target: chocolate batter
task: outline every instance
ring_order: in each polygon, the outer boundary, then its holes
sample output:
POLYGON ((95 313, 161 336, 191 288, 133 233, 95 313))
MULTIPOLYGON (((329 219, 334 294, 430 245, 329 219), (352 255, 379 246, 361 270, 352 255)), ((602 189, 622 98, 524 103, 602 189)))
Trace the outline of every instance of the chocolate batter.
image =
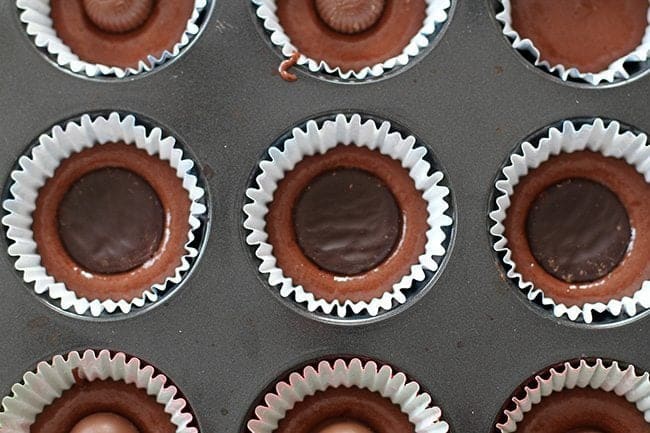
POLYGON ((590 72, 594 73, 603 71, 616 60, 630 53, 640 45, 648 25, 647 13, 649 5, 647 0, 512 0, 512 25, 522 38, 529 38, 539 50, 541 58, 553 65, 561 64, 567 67, 574 67, 585 73, 590 72))
POLYGON ((536 259, 545 270, 557 278, 570 283, 580 283, 594 281, 610 273, 622 260, 628 248, 631 233, 628 217, 623 205, 615 194, 599 183, 585 179, 566 179, 548 188, 539 195, 532 204, 527 220, 527 235, 531 250, 536 259))
MULTIPOLYGON (((516 268, 526 281, 530 281, 558 303, 581 306, 585 303, 602 302, 633 295, 650 276, 650 217, 650 186, 634 167, 622 160, 589 151, 578 151, 571 153, 563 153, 552 157, 521 179, 514 189, 504 222, 505 234, 516 268), (598 183, 613 193, 625 209, 634 238, 620 263, 603 276, 593 281, 579 282, 568 282, 548 272, 537 260, 531 248, 527 228, 529 211, 542 192, 568 179, 585 179, 598 183)), ((585 228, 576 223, 577 233, 584 233, 585 228)), ((606 232, 602 227, 593 227, 595 231, 606 232)), ((567 213, 561 212, 560 219, 565 218, 567 213)), ((582 255, 575 260, 584 262, 582 255)), ((620 233, 627 232, 623 226, 620 233)), ((583 235, 574 235, 576 240, 583 235)))
POLYGON ((282 61, 278 69, 279 72, 282 79, 289 82, 294 82, 299 78, 288 70, 292 68, 292 67, 296 65, 300 57, 300 52, 294 52, 289 58, 282 61))
POLYGON ((180 266, 189 232, 190 199, 175 171, 168 163, 134 146, 121 142, 97 145, 74 154, 64 160, 38 192, 32 227, 41 261, 48 274, 81 297, 92 299, 130 300, 141 295, 154 284, 163 283, 180 266), (143 215, 133 216, 133 209, 119 209, 83 190, 86 175, 97 188, 104 174, 122 172, 119 176, 123 196, 106 185, 103 189, 115 203, 137 206, 138 211, 148 211, 151 221, 143 215), (71 204, 81 205, 81 196, 102 208, 85 210, 93 220, 84 222, 74 216, 75 208, 67 208, 71 204), (143 197, 124 188, 125 184, 134 180, 140 183, 139 192, 147 196, 148 206, 143 202, 133 203, 143 197), (116 227, 126 217, 135 217, 130 223, 133 227, 116 227), (141 237, 146 231, 147 240, 121 239, 116 235, 141 237), (160 239, 161 214, 156 201, 162 207, 163 233, 160 239), (134 255, 129 258, 120 257, 119 253, 129 251, 134 255), (61 216, 65 225, 73 222, 75 227, 61 227, 61 216), (97 271, 117 271, 112 273, 97 273, 97 271), (109 242, 105 235, 114 237, 109 242), (137 261, 146 260, 138 266, 137 261), (123 178, 124 171, 130 174, 123 178), (82 245, 87 241, 93 245, 82 245), (128 267, 128 271, 118 272, 128 267), (144 251, 135 249, 143 247, 144 251))
POLYGON ((340 388, 328 388, 304 399, 287 412, 285 417, 279 423, 275 433, 412 433, 416 430, 405 413, 401 412, 400 407, 378 393, 366 389, 338 387, 340 388))
POLYGON ((51 16, 57 35, 80 59, 90 63, 95 63, 124 68, 137 68, 139 61, 147 61, 147 56, 160 57, 165 50, 170 51, 181 39, 194 8, 194 0, 50 0, 51 16))
POLYGON ((555 392, 543 398, 539 404, 533 405, 531 411, 526 413, 522 421, 517 423, 517 433, 544 433, 548 432, 585 433, 650 433, 650 425, 644 419, 643 412, 639 411, 634 404, 612 392, 589 388, 576 388, 555 392))
POLYGON ((323 269, 336 274, 349 276, 366 272, 374 268, 391 254, 401 234, 401 224, 400 211, 390 190, 375 176, 362 170, 345 168, 333 170, 319 175, 309 183, 295 205, 293 217, 297 241, 307 257, 323 269))
MULTIPOLYGON (((418 263, 418 258, 425 250, 428 212, 421 192, 417 189, 407 170, 402 167, 400 162, 373 150, 353 145, 340 145, 324 153, 306 157, 301 161, 279 182, 266 216, 267 230, 277 264, 286 276, 292 278, 294 284, 300 285, 318 298, 329 300, 369 301, 392 290, 393 284, 409 273, 412 265, 418 263), (390 192, 397 204, 402 225, 397 243, 386 243, 383 250, 389 248, 392 252, 374 267, 365 272, 351 276, 343 276, 323 269, 314 263, 305 253, 299 243, 294 225, 294 209, 304 190, 321 174, 344 169, 360 170, 378 179, 390 192)), ((365 209, 369 213, 375 209, 365 209)), ((383 254, 378 254, 376 260, 383 254)))
POLYGON ((426 4, 424 0, 322 0, 318 1, 298 0, 277 0, 277 14, 280 23, 293 44, 303 54, 318 61, 323 60, 333 67, 339 67, 344 71, 352 70, 357 71, 384 61, 400 54, 422 27, 425 17, 426 4))
POLYGON ((138 175, 130 171, 119 168, 104 168, 89 173, 78 179, 65 194, 58 208, 58 224, 59 234, 66 250, 75 261, 91 272, 108 274, 128 271, 141 265, 153 258, 163 236, 165 218, 162 206, 156 193, 148 183, 138 175))
POLYGON ((145 390, 122 381, 104 380, 88 381, 77 377, 74 385, 41 411, 30 428, 30 433, 160 433, 175 433, 176 427, 171 421, 171 416, 165 412, 163 405, 159 404, 153 396, 149 396, 145 390), (97 430, 101 426, 106 430, 97 430))

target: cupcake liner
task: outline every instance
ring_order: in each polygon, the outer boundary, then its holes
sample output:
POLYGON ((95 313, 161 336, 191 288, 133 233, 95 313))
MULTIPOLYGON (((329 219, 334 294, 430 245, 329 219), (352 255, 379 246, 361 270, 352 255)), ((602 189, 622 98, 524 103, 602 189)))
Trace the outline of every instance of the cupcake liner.
POLYGON ((7 228, 7 236, 12 242, 8 248, 9 255, 17 258, 14 268, 23 273, 23 281, 34 284, 34 291, 60 303, 61 309, 81 315, 86 314, 97 317, 104 313, 127 312, 158 300, 160 293, 166 291, 169 286, 180 282, 191 266, 191 260, 198 256, 198 250, 192 246, 195 236, 194 232, 201 226, 200 216, 206 212, 206 206, 200 202, 205 192, 197 183, 197 178, 191 172, 195 163, 190 159, 184 159, 183 150, 176 146, 175 137, 164 137, 161 129, 156 127, 149 131, 138 123, 133 115, 122 116, 114 111, 108 117, 83 115, 78 122, 70 121, 62 128, 56 125, 50 133, 40 135, 39 144, 33 147, 29 156, 23 155, 18 162, 19 167, 10 174, 12 181, 10 188, 11 198, 4 200, 3 207, 7 213, 2 222, 7 228), (121 300, 117 301, 80 298, 63 283, 55 280, 42 265, 32 230, 32 216, 39 190, 53 174, 62 161, 72 154, 91 147, 113 141, 122 141, 147 151, 149 155, 157 155, 175 170, 191 200, 190 213, 188 217, 190 229, 185 247, 186 252, 175 272, 162 283, 153 285, 140 296, 131 300, 121 300))
POLYGON ((179 396, 176 387, 167 383, 168 379, 162 374, 156 374, 153 367, 134 357, 129 357, 121 352, 113 354, 107 350, 96 352, 87 350, 81 354, 75 351, 63 356, 57 355, 49 362, 43 361, 38 364, 35 372, 29 372, 24 375, 21 383, 12 386, 12 395, 2 399, 2 411, 0 411, 0 431, 16 433, 28 433, 37 416, 44 408, 52 403, 75 384, 74 371, 82 378, 89 381, 110 379, 135 385, 138 389, 145 389, 148 395, 155 397, 157 402, 163 406, 166 413, 170 415, 170 420, 176 427, 176 433, 198 433, 197 429, 188 425, 194 420, 192 414, 187 411, 187 402, 179 396))
POLYGON ((626 68, 626 63, 633 62, 646 62, 650 54, 650 10, 648 11, 647 18, 649 23, 644 36, 640 45, 630 53, 614 61, 606 70, 596 73, 585 73, 581 72, 575 67, 567 67, 561 64, 552 65, 547 61, 542 59, 540 52, 531 40, 526 38, 522 38, 516 30, 512 27, 511 8, 511 0, 498 0, 503 7, 503 11, 497 14, 496 19, 503 25, 503 34, 512 41, 512 46, 517 50, 529 53, 534 57, 534 65, 540 67, 557 76, 565 82, 570 78, 580 80, 595 86, 603 82, 611 83, 618 80, 624 80, 630 78, 630 73, 626 68))
POLYGON ((207 4, 207 0, 195 0, 194 9, 179 42, 175 44, 171 51, 166 50, 158 57, 150 55, 140 61, 137 68, 123 68, 87 62, 79 58, 56 34, 50 14, 50 0, 16 0, 16 6, 21 10, 20 19, 25 26, 27 34, 32 37, 35 45, 39 48, 44 49, 55 62, 61 67, 66 68, 76 73, 84 74, 89 77, 112 76, 119 78, 150 71, 156 67, 179 55, 181 51, 199 31, 199 27, 196 23, 207 4))
POLYGON ((433 405, 430 395, 420 391, 420 386, 417 382, 409 381, 404 373, 394 372, 390 366, 380 365, 373 361, 363 362, 356 358, 349 361, 338 359, 333 362, 321 361, 316 367, 308 366, 301 373, 295 372, 290 375, 288 381, 279 382, 276 386, 275 392, 266 394, 263 405, 257 406, 254 411, 256 418, 249 420, 247 425, 250 433, 273 433, 277 427, 278 423, 295 404, 316 393, 330 388, 347 387, 356 387, 378 393, 400 407, 401 411, 408 415, 409 421, 414 424, 416 433, 445 433, 449 431, 449 425, 441 419, 441 409, 433 405))
MULTIPOLYGON (((339 67, 332 67, 324 61, 313 59, 301 54, 297 62, 298 65, 305 66, 313 73, 323 72, 338 76, 341 80, 376 78, 382 76, 385 72, 398 66, 406 66, 412 58, 421 53, 430 43, 430 38, 442 24, 448 20, 448 11, 451 6, 451 0, 425 0, 427 5, 426 15, 421 28, 399 55, 388 59, 381 63, 366 67, 358 71, 348 70, 344 71, 339 67)), ((280 49, 283 56, 289 59, 294 52, 299 52, 298 48, 294 46, 282 27, 276 14, 277 7, 275 0, 251 0, 256 7, 256 15, 262 22, 264 27, 270 34, 270 39, 273 44, 280 49)))
POLYGON ((555 317, 567 316, 572 321, 582 320, 586 323, 593 322, 593 314, 606 312, 616 317, 625 314, 633 316, 650 307, 650 281, 645 281, 633 296, 620 299, 613 299, 608 302, 585 303, 583 306, 558 304, 530 281, 526 281, 516 268, 505 234, 504 220, 511 202, 510 198, 520 179, 554 155, 584 150, 598 152, 605 156, 624 160, 631 165, 650 183, 650 147, 647 143, 647 137, 644 133, 636 134, 629 131, 622 132, 619 122, 612 121, 607 124, 599 118, 579 127, 570 121, 564 121, 561 130, 553 127, 549 129, 548 134, 535 145, 528 142, 523 143, 519 152, 511 155, 509 164, 502 169, 502 175, 495 185, 498 192, 496 199, 496 209, 489 214, 494 223, 489 231, 495 238, 493 249, 501 254, 507 271, 507 277, 516 281, 519 288, 526 293, 529 300, 541 302, 543 306, 551 307, 555 317))
POLYGON ((547 374, 538 375, 534 378, 535 384, 524 388, 523 398, 513 397, 514 409, 504 411, 506 418, 505 422, 496 424, 497 429, 502 433, 513 433, 517 431, 516 425, 523 420, 525 414, 531 410, 533 406, 554 392, 558 392, 564 389, 585 388, 589 387, 615 393, 635 405, 638 410, 643 413, 646 422, 650 423, 650 385, 649 374, 646 372, 639 376, 635 372, 634 367, 621 368, 615 360, 610 366, 606 366, 601 358, 589 361, 582 359, 576 367, 569 362, 565 362, 559 370, 551 368, 547 374))
POLYGON ((434 272, 439 268, 436 259, 445 255, 444 241, 446 237, 442 227, 452 225, 452 219, 445 213, 449 206, 445 198, 449 193, 449 189, 441 184, 443 173, 439 171, 429 174, 432 165, 424 159, 427 149, 417 144, 413 136, 404 137, 398 132, 391 131, 391 125, 387 120, 379 124, 372 120, 363 120, 359 114, 348 116, 339 113, 334 120, 327 120, 320 126, 313 120, 308 121, 304 129, 294 128, 290 137, 283 144, 282 149, 273 145, 268 152, 269 158, 258 164, 261 172, 255 179, 255 186, 247 189, 246 194, 250 200, 244 207, 245 218, 244 227, 250 232, 246 239, 247 244, 256 247, 255 254, 260 261, 259 271, 267 275, 270 286, 279 286, 280 295, 285 298, 293 296, 296 302, 307 304, 308 311, 322 310, 325 314, 333 314, 334 309, 338 317, 343 318, 349 315, 348 308, 356 315, 365 311, 371 316, 377 316, 381 310, 390 310, 394 303, 403 304, 407 299, 403 292, 409 290, 416 281, 423 281, 426 277, 426 271, 434 272), (277 266, 272 245, 267 242, 266 219, 268 208, 278 184, 286 172, 290 171, 306 156, 325 153, 339 144, 366 147, 400 161, 411 177, 427 204, 428 213, 425 251, 411 267, 410 272, 393 285, 393 290, 369 302, 331 301, 317 298, 304 287, 294 285, 292 279, 284 275, 283 270, 277 266))

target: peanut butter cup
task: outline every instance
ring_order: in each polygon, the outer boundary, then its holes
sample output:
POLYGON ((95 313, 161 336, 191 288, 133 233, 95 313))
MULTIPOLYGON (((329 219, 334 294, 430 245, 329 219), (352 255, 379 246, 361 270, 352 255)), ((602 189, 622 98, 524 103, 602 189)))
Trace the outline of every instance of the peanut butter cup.
POLYGON ((293 0, 277 0, 277 14, 280 24, 300 53, 317 61, 323 61, 333 68, 339 67, 344 71, 358 71, 399 55, 423 26, 426 14, 426 4, 424 0, 404 2, 397 0, 319 0, 315 1, 293 0))
POLYGON ((584 73, 598 73, 608 68, 610 64, 632 52, 640 45, 648 27, 648 1, 642 0, 511 0, 512 27, 523 38, 530 39, 540 52, 540 57, 552 65, 562 65, 568 68, 575 68, 584 73))
POLYGON ((385 4, 385 0, 315 0, 316 9, 320 18, 330 27, 337 32, 351 34, 359 33, 367 30, 375 24, 382 15, 385 4))
POLYGON ((189 21, 195 10, 195 0, 50 0, 51 9, 50 14, 54 30, 64 44, 83 61, 96 64, 126 68, 137 69, 140 62, 149 63, 149 57, 161 58, 165 52, 171 53, 184 36, 189 21))
POLYGON ((52 176, 39 191, 33 216, 34 239, 46 271, 80 296, 92 299, 129 300, 139 296, 153 285, 164 282, 181 263, 185 245, 188 241, 190 201, 181 181, 168 163, 134 146, 119 142, 94 146, 72 155, 61 163, 52 176))
POLYGON ((303 286, 313 294, 329 301, 335 300, 368 301, 392 290, 393 285, 401 279, 424 252, 426 239, 423 235, 428 229, 426 203, 406 170, 396 160, 364 147, 339 145, 323 154, 306 157, 281 180, 270 204, 266 220, 270 242, 273 246, 278 265, 295 283, 303 286))

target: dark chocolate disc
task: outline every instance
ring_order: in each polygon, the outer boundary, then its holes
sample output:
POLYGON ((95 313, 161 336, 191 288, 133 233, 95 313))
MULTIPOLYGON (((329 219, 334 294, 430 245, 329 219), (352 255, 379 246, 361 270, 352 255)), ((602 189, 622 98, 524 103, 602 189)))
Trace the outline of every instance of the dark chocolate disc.
POLYGON ((76 423, 69 433, 139 433, 139 431, 131 421, 117 414, 105 412, 101 412, 86 416, 76 423))
POLYGON ((329 27, 338 32, 348 34, 353 34, 362 32, 373 26, 381 18, 384 8, 385 0, 315 0, 316 9, 320 17, 329 27))
POLYGON ((154 0, 82 0, 85 13, 95 26, 102 30, 111 33, 125 33, 137 29, 145 22, 150 15, 153 7, 154 0))
POLYGON ((293 213, 295 233, 298 243, 304 254, 321 268, 335 274, 350 276, 365 272, 374 268, 390 255, 400 237, 402 229, 400 210, 391 191, 376 177, 364 170, 343 168, 326 172, 314 178, 301 194, 294 206, 293 213))
POLYGON ((66 193, 58 208, 58 229, 61 240, 68 254, 82 267, 91 272, 105 274, 125 272, 141 265, 152 258, 157 250, 163 236, 165 217, 162 206, 156 193, 146 180, 133 172, 119 168, 103 168, 86 174, 77 180, 66 193))
POLYGON ((315 429, 312 433, 375 433, 364 424, 354 420, 342 419, 337 419, 324 423, 320 426, 315 429))
POLYGON ((546 271, 557 278, 569 283, 581 283, 595 281, 610 273, 623 259, 629 246, 631 234, 630 224, 625 207, 614 193, 599 183, 579 177, 562 181, 548 188, 537 197, 531 206, 526 223, 528 240, 533 256, 546 271))

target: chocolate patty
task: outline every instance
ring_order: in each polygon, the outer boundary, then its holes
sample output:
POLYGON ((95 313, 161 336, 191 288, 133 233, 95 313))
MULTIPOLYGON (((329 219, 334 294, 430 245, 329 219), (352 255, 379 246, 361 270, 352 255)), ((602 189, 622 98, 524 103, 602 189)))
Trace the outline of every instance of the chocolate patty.
MULTIPOLYGON (((136 427, 138 433, 172 433, 176 432, 176 427, 171 421, 170 415, 165 412, 164 406, 156 402, 155 397, 148 395, 145 390, 122 381, 104 380, 97 380, 89 381, 76 377, 76 383, 69 389, 65 391, 51 404, 45 407, 30 427, 30 433, 63 433, 72 432, 76 428, 84 428, 83 422, 91 422, 96 427, 97 415, 102 413, 105 421, 107 412, 112 420, 110 424, 115 427, 132 425, 136 427)), ((132 433, 127 430, 107 430, 111 433, 132 433)), ((95 433, 99 430, 91 430, 95 433)))
POLYGON ((164 225, 164 215, 162 206, 156 192, 142 177, 130 171, 118 168, 103 168, 84 175, 74 183, 65 195, 58 208, 58 224, 59 234, 66 250, 74 260, 91 272, 107 274, 125 272, 141 265, 152 258, 157 250, 163 235, 164 225))
POLYGON ((325 61, 332 67, 339 67, 344 71, 352 70, 357 71, 385 61, 400 54, 422 27, 425 19, 426 4, 424 0, 386 0, 382 2, 375 0, 317 0, 277 0, 277 15, 284 30, 300 53, 318 61, 325 61))
POLYGON ((148 56, 160 57, 164 51, 171 51, 176 43, 180 42, 194 8, 194 0, 155 0, 152 5, 150 0, 50 0, 52 22, 58 37, 83 61, 125 68, 137 68, 139 62, 146 61, 148 56))
POLYGON ((522 38, 529 38, 539 50, 541 58, 553 65, 561 64, 567 67, 574 67, 583 72, 602 72, 614 61, 630 53, 639 46, 644 36, 648 22, 648 0, 512 0, 512 25, 522 38))
POLYGON ((307 257, 323 269, 337 274, 350 276, 368 271, 386 259, 393 250, 401 234, 401 222, 400 211, 391 192, 378 178, 363 170, 346 168, 329 171, 314 178, 302 193, 295 206, 293 218, 297 241, 307 257))
POLYGON ((410 423, 407 415, 401 411, 399 406, 392 403, 390 399, 384 397, 380 394, 366 389, 338 387, 340 388, 328 388, 304 399, 287 412, 285 417, 278 422, 278 427, 274 433, 339 433, 360 432, 367 433, 368 429, 372 433, 411 433, 415 431, 414 425, 410 423), (345 424, 352 425, 357 430, 340 430, 345 424), (334 430, 327 430, 327 428, 338 428, 334 430))
POLYGON ((613 192, 599 183, 585 179, 566 179, 548 188, 540 194, 532 204, 527 220, 527 235, 531 250, 536 259, 546 271, 558 278, 570 283, 594 281, 610 273, 622 260, 628 248, 631 234, 629 220, 624 206, 613 192))
POLYGON ((550 432, 573 433, 650 433, 650 425, 644 419, 643 412, 639 411, 632 403, 612 392, 607 392, 599 389, 583 388, 575 388, 555 392, 543 398, 539 404, 533 405, 531 411, 524 414, 523 420, 517 423, 517 433, 545 433, 550 432))

